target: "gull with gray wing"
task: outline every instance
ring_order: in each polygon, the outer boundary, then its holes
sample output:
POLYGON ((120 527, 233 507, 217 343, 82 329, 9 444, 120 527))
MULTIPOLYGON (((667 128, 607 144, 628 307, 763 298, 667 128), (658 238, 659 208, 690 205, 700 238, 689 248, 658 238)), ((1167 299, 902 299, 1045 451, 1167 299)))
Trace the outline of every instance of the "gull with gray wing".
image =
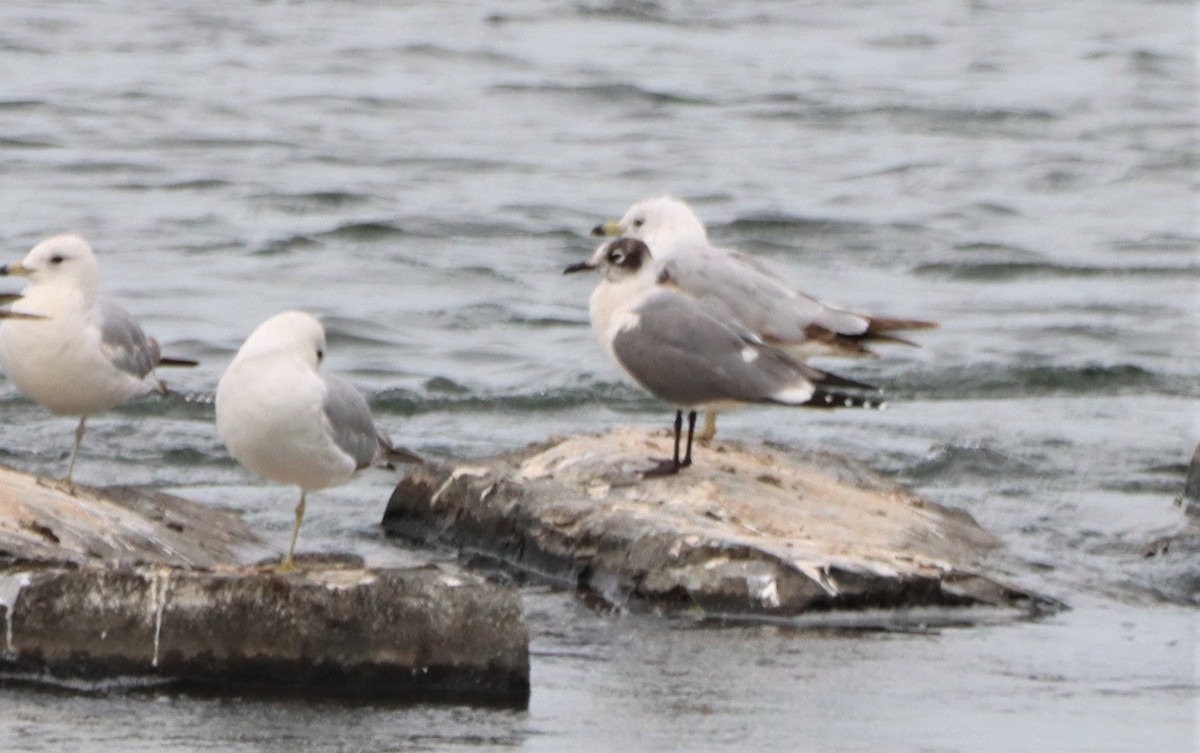
MULTIPOLYGON (((815 356, 874 357, 869 345, 876 343, 912 344, 892 334, 897 331, 936 328, 933 322, 866 315, 826 304, 797 290, 752 259, 732 249, 714 247, 709 242, 705 226, 685 202, 667 195, 635 203, 620 220, 606 222, 593 228, 592 235, 632 237, 644 241, 653 253, 657 271, 723 318, 733 320, 768 343, 780 347, 801 360, 815 356)), ((706 439, 715 434, 715 416, 709 412, 701 438, 706 439)))
POLYGON ((808 366, 786 352, 767 343, 735 321, 724 317, 662 276, 647 245, 638 239, 622 238, 602 245, 588 261, 569 266, 564 273, 598 270, 603 277, 590 298, 589 309, 592 326, 606 352, 632 380, 652 394, 676 407, 674 457, 643 473, 644 477, 672 474, 691 464, 691 451, 697 410, 719 410, 746 404, 768 404, 822 408, 849 407, 882 408, 883 400, 860 393, 876 391, 873 387, 808 366), (688 411, 688 436, 685 455, 680 458, 683 412, 688 411))
POLYGON ((247 338, 219 382, 216 397, 217 429, 231 456, 254 473, 271 481, 298 486, 301 491, 289 549, 279 568, 283 571, 294 570, 294 552, 309 492, 345 483, 359 470, 373 466, 391 468, 393 461, 421 462, 416 455, 395 447, 377 428, 365 399, 348 381, 318 371, 326 349, 324 328, 316 318, 301 311, 285 311, 266 320, 247 338))
POLYGON ((63 484, 73 494, 73 468, 84 435, 86 418, 149 392, 167 393, 167 388, 154 372, 157 366, 196 366, 194 361, 162 357, 157 341, 145 335, 135 319, 116 302, 97 296, 98 266, 90 245, 78 235, 58 235, 38 243, 20 263, 0 266, 0 276, 25 276, 29 281, 20 298, 12 304, 11 311, 20 316, 4 318, 0 326, 0 367, 18 390, 57 415, 80 416, 63 484))

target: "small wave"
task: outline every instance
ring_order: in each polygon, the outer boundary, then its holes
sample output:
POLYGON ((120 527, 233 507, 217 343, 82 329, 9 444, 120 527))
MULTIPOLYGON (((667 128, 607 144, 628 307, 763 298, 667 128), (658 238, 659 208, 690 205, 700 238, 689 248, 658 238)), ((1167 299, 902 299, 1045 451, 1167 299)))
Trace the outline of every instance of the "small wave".
POLYGON ((27 99, 11 99, 7 100, 0 100, 0 111, 32 109, 44 106, 48 103, 43 100, 27 99))
POLYGON ((1165 251, 1172 252, 1176 251, 1194 253, 1200 249, 1200 237, 1169 234, 1152 234, 1139 239, 1116 241, 1109 244, 1110 248, 1120 251, 1165 251))
POLYGON ((1155 50, 1140 48, 1129 54, 1130 65, 1134 72, 1139 74, 1148 75, 1165 79, 1173 79, 1176 74, 1171 69, 1173 65, 1188 65, 1188 60, 1175 56, 1167 55, 1155 50))
POLYGON ((1099 278, 1158 277, 1177 278, 1181 276, 1190 277, 1200 277, 1200 265, 1170 266, 1130 266, 1126 267, 1060 264, 1047 262, 1028 262, 1007 261, 1003 262, 938 262, 919 265, 913 269, 915 274, 933 278, 972 281, 1004 281, 1027 278, 1099 278))
POLYGON ((220 179, 212 179, 200 178, 164 184, 160 189, 167 190, 210 190, 224 188, 231 185, 228 181, 220 179))
POLYGON ((724 227, 735 234, 753 234, 762 233, 771 234, 782 233, 799 236, 858 235, 874 231, 876 227, 864 222, 821 218, 800 217, 782 213, 759 213, 737 218, 724 227))
POLYGON ((1056 120, 1055 114, 1049 110, 1034 108, 946 108, 905 105, 891 105, 864 109, 861 114, 867 115, 878 114, 903 124, 916 125, 934 131, 992 135, 1006 133, 1015 126, 1043 125, 1056 120))
POLYGON ((1009 479, 1016 477, 1026 477, 1041 471, 1039 464, 1004 452, 998 448, 987 444, 972 443, 963 445, 945 444, 935 447, 929 455, 902 472, 908 479, 918 482, 941 480, 949 478, 960 479, 967 477, 1009 479))
POLYGON ((957 243, 952 247, 956 251, 974 254, 990 254, 1007 259, 1018 256, 1040 258, 1035 252, 1021 247, 997 242, 978 241, 974 242, 957 243))
POLYGON ((882 168, 854 174, 849 176, 848 179, 857 180, 896 175, 906 175, 925 170, 942 168, 945 164, 939 161, 925 160, 923 161, 904 161, 882 168))
POLYGON ((944 369, 937 372, 918 375, 921 381, 905 381, 910 376, 901 374, 889 386, 889 390, 908 398, 935 400, 990 399, 1001 398, 1028 398, 1053 395, 1071 395, 1086 396, 1152 392, 1183 396, 1197 394, 1197 386, 1163 375, 1157 374, 1133 364, 1056 366, 1050 365, 1005 367, 994 364, 944 369))
POLYGON ((429 379, 423 385, 424 389, 429 393, 444 395, 452 395, 461 396, 469 394, 470 388, 455 381, 449 378, 441 376, 437 376, 429 379))
POLYGON ((615 0, 608 2, 582 5, 577 8, 579 15, 586 17, 595 17, 618 20, 665 23, 670 20, 667 9, 660 3, 646 0, 615 0))
POLYGON ((631 103, 638 102, 657 105, 710 105, 714 102, 708 98, 653 90, 630 84, 598 84, 574 86, 548 83, 546 84, 504 84, 493 87, 497 91, 520 93, 568 94, 610 103, 631 103))
POLYGON ((877 252, 882 248, 891 247, 926 239, 930 231, 919 226, 905 223, 869 223, 856 220, 815 217, 805 217, 776 213, 763 213, 739 217, 724 225, 714 226, 713 237, 740 238, 739 247, 748 251, 768 252, 772 250, 794 250, 798 244, 808 239, 820 245, 839 248, 839 253, 848 251, 877 252))
POLYGON ((414 218, 406 221, 406 234, 434 238, 473 239, 491 240, 501 238, 528 238, 531 234, 529 229, 513 223, 469 221, 449 221, 439 218, 414 218))
POLYGON ((797 99, 793 105, 781 100, 781 95, 775 94, 757 104, 766 105, 757 115, 761 120, 793 119, 831 127, 866 121, 883 121, 892 127, 904 130, 938 133, 950 133, 961 136, 1008 136, 1025 137, 1032 131, 1040 132, 1057 119, 1055 113, 1046 109, 990 108, 945 108, 910 105, 885 105, 858 107, 843 107, 826 103, 813 103, 804 99, 797 99))
POLYGON ((368 195, 349 191, 335 190, 325 190, 297 193, 269 193, 257 195, 255 199, 283 212, 296 215, 309 215, 315 213, 338 210, 365 204, 372 198, 368 195))
POLYGON ((419 42, 402 46, 398 51, 405 54, 410 54, 443 60, 458 60, 472 62, 479 62, 526 68, 534 67, 530 62, 515 56, 488 49, 475 49, 465 50, 455 49, 428 42, 419 42))
POLYGON ((322 246, 321 242, 309 235, 299 234, 280 239, 272 240, 267 242, 253 252, 255 255, 266 256, 283 255, 294 251, 315 249, 322 246))
POLYGON ((39 149, 54 148, 60 145, 53 142, 36 139, 21 138, 15 137, 0 137, 0 149, 39 149))
MULTIPOLYGON (((423 394, 412 390, 397 388, 383 390, 371 396, 369 401, 378 413, 408 416, 442 412, 451 413, 479 413, 516 415, 533 412, 556 412, 575 409, 582 405, 602 404, 619 412, 641 412, 662 404, 638 390, 624 384, 603 382, 581 387, 564 387, 499 394, 473 394, 466 390, 423 394)), ((457 387, 457 383, 448 380, 457 387)))
POLYGON ((939 42, 937 38, 931 35, 922 33, 898 33, 875 38, 869 41, 870 46, 886 49, 925 49, 937 46, 939 42))
POLYGON ((148 174, 162 172, 161 168, 156 166, 126 162, 86 161, 67 163, 58 168, 64 172, 78 174, 129 173, 144 173, 148 174))
POLYGON ((327 316, 322 319, 330 345, 340 350, 344 347, 348 349, 356 345, 379 346, 393 346, 398 340, 396 332, 388 328, 366 320, 334 316, 327 316))
POLYGON ((366 242, 386 240, 407 235, 406 231, 398 226, 389 222, 381 221, 363 221, 341 225, 331 230, 322 232, 315 235, 315 239, 344 240, 366 242))
POLYGON ((160 144, 167 148, 197 148, 207 150, 259 148, 263 147, 278 148, 291 148, 296 145, 282 140, 227 137, 215 137, 194 136, 158 140, 160 144))

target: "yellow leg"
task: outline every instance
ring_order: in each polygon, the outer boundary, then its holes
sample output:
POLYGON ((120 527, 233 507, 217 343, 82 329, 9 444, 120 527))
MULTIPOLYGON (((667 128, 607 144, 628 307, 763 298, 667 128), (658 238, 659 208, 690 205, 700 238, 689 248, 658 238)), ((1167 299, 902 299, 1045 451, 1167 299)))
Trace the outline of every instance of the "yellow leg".
POLYGON ((716 413, 713 411, 706 411, 704 415, 704 423, 700 433, 696 436, 699 442, 706 445, 712 441, 716 433, 716 413))
POLYGON ((73 495, 75 494, 75 487, 73 483, 73 470, 76 459, 85 431, 86 416, 80 418, 81 419, 74 433, 74 445, 69 459, 67 472, 62 482, 68 492, 73 495))
POLYGON ((295 521, 294 528, 288 552, 284 559, 277 569, 280 572, 289 572, 295 570, 294 559, 294 552, 297 541, 299 531, 304 517, 305 509, 306 491, 302 490, 300 500, 295 509, 295 521))

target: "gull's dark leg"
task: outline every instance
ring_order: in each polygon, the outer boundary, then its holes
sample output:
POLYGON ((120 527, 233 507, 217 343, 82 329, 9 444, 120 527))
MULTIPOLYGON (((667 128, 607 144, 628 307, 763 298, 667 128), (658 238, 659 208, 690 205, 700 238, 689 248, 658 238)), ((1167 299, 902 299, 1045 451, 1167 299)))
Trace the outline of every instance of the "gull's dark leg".
MULTIPOLYGON (((688 417, 688 433, 685 457, 682 462, 681 467, 689 467, 692 463, 691 457, 693 442, 693 437, 697 416, 697 411, 690 411, 688 417)), ((677 435, 677 444, 678 442, 678 433, 677 435)))
POLYGON ((682 426, 682 411, 677 410, 674 422, 674 428, 675 434, 674 443, 673 464, 677 470, 680 465, 680 449, 682 426))
MULTIPOLYGON (((682 429, 682 411, 677 411, 674 424, 675 433, 674 454, 673 459, 660 461, 658 465, 642 473, 642 478, 649 478, 677 474, 682 466, 680 459, 680 448, 682 429)), ((690 444, 690 432, 689 434, 689 446, 690 444)))

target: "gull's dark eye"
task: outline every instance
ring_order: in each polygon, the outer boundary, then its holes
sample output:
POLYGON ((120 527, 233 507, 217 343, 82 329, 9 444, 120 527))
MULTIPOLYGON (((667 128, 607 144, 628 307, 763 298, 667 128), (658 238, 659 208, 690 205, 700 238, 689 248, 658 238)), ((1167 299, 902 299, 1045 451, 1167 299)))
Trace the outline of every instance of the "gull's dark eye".
POLYGON ((324 350, 322 349, 318 349, 317 352, 317 360, 320 364, 323 360, 324 354, 324 350))
POLYGON ((615 250, 610 251, 607 258, 611 264, 619 266, 625 261, 625 255, 622 251, 613 249, 615 250))
POLYGON ((54 255, 49 260, 51 264, 56 265, 60 264, 66 259, 61 255, 54 255))
POLYGON ((636 218, 632 224, 634 228, 640 228, 644 224, 645 220, 641 218, 636 218))

